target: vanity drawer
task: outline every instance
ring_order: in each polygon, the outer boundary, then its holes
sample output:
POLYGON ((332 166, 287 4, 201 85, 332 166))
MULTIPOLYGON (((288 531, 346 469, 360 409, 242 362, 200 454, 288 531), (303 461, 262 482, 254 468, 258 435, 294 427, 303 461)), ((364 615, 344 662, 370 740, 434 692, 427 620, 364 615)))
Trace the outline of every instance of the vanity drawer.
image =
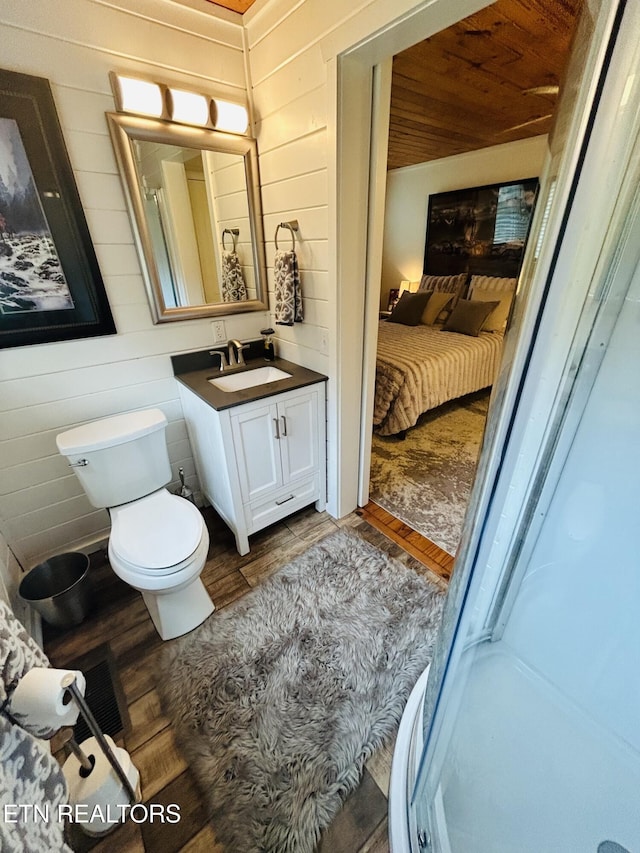
POLYGON ((279 490, 267 499, 253 502, 245 505, 244 509, 247 528, 249 535, 285 517, 318 499, 318 476, 313 476, 312 478, 291 484, 279 490))

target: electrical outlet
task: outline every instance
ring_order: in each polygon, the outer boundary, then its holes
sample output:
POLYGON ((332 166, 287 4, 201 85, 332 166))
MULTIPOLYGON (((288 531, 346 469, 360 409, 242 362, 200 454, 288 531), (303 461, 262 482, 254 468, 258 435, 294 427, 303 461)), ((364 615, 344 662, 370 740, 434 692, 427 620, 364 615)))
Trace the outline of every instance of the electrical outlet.
POLYGON ((227 338, 226 337, 225 324, 223 320, 212 321, 213 341, 215 343, 220 343, 226 342, 227 338))
POLYGON ((323 354, 328 354, 329 341, 328 340, 328 330, 322 330, 320 334, 320 349, 323 354))

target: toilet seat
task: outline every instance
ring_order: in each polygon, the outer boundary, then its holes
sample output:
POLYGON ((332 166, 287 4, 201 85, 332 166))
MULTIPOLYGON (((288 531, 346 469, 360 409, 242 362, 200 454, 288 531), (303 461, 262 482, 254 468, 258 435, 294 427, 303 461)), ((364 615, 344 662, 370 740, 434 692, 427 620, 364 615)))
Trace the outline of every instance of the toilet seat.
POLYGON ((109 561, 113 570, 125 583, 142 592, 150 592, 160 595, 169 594, 197 580, 206 562, 209 545, 209 538, 206 525, 203 529, 203 535, 195 552, 182 562, 164 570, 149 570, 123 561, 113 550, 110 542, 109 547, 109 561))
POLYGON ((202 539, 204 524, 201 514, 193 503, 162 489, 143 498, 110 509, 112 527, 109 544, 115 556, 126 565, 143 574, 168 574, 179 570, 195 552, 202 539))

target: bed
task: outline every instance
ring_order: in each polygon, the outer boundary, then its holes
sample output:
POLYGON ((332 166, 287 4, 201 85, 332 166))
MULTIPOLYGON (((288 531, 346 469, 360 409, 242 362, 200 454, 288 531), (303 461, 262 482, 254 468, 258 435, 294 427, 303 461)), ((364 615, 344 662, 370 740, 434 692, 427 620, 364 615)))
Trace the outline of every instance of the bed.
POLYGON ((446 330, 447 324, 443 326, 441 313, 434 324, 407 324, 382 320, 379 325, 373 424, 376 432, 382 436, 401 434, 415 425, 421 414, 449 401, 492 385, 499 369, 506 320, 515 288, 515 279, 493 279, 474 277, 471 284, 456 292, 460 308, 483 301, 494 306, 500 298, 500 315, 497 322, 486 321, 487 329, 474 334, 446 330), (468 294, 471 299, 459 299, 459 293, 468 294))

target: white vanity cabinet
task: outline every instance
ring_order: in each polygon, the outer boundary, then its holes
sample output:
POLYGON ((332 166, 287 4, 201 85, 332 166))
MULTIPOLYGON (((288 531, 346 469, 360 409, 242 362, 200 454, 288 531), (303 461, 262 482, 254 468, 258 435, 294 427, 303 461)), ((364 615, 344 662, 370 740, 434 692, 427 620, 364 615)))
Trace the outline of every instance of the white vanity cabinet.
POLYGON ((202 489, 207 499, 234 532, 239 553, 246 554, 249 550, 248 536, 311 503, 320 511, 324 510, 326 497, 325 426, 325 384, 320 382, 218 411, 185 386, 179 385, 182 405, 202 489))

